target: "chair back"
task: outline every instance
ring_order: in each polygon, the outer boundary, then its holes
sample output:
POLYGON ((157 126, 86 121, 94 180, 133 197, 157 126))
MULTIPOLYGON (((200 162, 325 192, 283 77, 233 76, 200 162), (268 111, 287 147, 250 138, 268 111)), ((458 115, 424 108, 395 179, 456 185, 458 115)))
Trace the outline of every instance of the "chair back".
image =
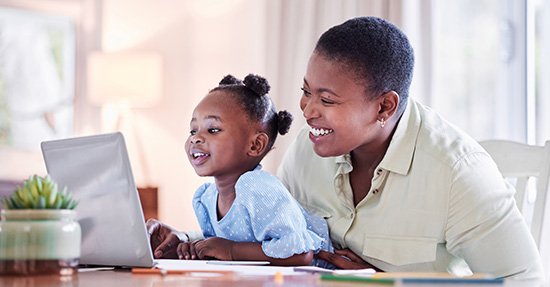
POLYGON ((539 251, 543 265, 546 281, 550 281, 550 198, 549 194, 550 166, 550 141, 547 141, 544 146, 534 146, 516 142, 499 140, 480 141, 481 146, 492 156, 504 178, 511 178, 516 179, 516 190, 515 199, 518 207, 529 225, 530 229, 539 251), (536 197, 533 205, 525 201, 530 196, 528 187, 530 178, 536 179, 536 197))

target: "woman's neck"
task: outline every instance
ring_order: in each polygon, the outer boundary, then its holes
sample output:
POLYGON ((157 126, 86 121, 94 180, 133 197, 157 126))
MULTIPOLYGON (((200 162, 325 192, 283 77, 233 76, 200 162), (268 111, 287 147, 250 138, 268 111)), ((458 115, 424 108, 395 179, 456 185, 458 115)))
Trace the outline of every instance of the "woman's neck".
POLYGON ((351 155, 353 166, 360 165, 364 169, 375 169, 382 160, 388 148, 392 138, 393 132, 395 125, 391 126, 386 125, 387 130, 381 133, 377 140, 371 142, 367 145, 362 146, 357 148, 350 153, 351 155))

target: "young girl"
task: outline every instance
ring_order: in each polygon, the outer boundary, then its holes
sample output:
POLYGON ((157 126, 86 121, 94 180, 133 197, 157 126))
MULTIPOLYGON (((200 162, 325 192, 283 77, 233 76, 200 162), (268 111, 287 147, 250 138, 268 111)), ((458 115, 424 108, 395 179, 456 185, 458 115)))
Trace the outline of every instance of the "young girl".
MULTIPOLYGON (((277 112, 271 100, 267 95, 270 88, 268 82, 262 77, 255 75, 247 75, 243 82, 230 75, 224 78, 217 87, 210 91, 194 110, 191 122, 191 132, 185 148, 191 163, 199 176, 213 176, 216 183, 207 183, 200 187, 194 195, 193 206, 205 239, 180 243, 177 249, 177 253, 180 259, 256 260, 267 261, 274 265, 311 265, 314 254, 321 250, 333 252, 325 220, 302 208, 275 176, 267 172, 261 170, 260 162, 271 149, 279 132, 282 136, 288 132, 292 119, 291 115, 286 111, 277 112)), ((323 265, 324 261, 314 261, 314 265, 323 265)))

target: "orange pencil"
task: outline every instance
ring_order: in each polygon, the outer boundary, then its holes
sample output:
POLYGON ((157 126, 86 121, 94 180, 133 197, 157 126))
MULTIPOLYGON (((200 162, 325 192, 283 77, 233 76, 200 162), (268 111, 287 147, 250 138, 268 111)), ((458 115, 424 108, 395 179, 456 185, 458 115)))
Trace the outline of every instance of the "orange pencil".
POLYGON ((233 274, 234 272, 235 271, 225 270, 170 270, 155 268, 132 268, 132 273, 135 274, 154 274, 165 275, 180 274, 201 273, 207 273, 228 274, 233 274))

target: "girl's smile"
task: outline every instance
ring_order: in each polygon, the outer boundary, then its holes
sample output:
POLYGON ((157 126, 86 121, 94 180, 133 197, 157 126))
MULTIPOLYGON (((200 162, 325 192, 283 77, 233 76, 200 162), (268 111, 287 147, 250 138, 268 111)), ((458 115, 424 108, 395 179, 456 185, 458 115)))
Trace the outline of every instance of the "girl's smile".
POLYGON ((189 154, 191 163, 194 166, 198 166, 202 164, 208 160, 210 156, 210 154, 203 152, 198 150, 192 149, 189 154))

